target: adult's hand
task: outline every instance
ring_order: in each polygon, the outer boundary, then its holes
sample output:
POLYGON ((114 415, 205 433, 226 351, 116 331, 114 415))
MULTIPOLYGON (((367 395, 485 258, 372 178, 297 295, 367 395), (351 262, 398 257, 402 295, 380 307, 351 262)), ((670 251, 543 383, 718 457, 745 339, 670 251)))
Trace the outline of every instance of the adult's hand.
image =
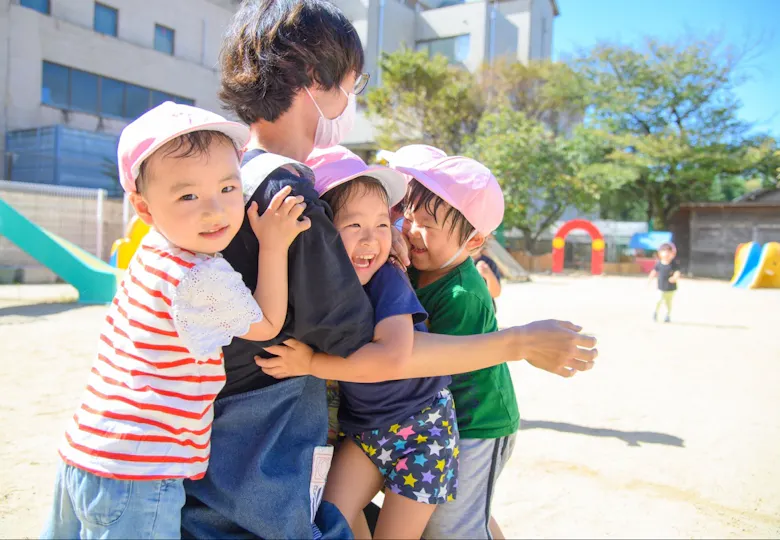
POLYGON ((518 341, 520 345, 520 355, 535 367, 563 377, 573 377, 577 372, 591 369, 598 354, 596 347, 597 342, 596 338, 580 333, 583 328, 570 322, 554 320, 542 320, 512 329, 518 333, 518 341))

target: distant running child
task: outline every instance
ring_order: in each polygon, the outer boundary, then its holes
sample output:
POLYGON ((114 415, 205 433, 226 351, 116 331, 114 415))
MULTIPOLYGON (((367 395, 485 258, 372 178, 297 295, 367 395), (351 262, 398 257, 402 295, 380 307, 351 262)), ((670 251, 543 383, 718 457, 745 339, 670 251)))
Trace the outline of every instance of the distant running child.
MULTIPOLYGON (((437 506, 455 500, 458 480, 458 429, 452 397, 447 387, 452 378, 445 376, 374 383, 339 383, 341 399, 337 418, 345 438, 337 450, 326 483, 324 499, 336 505, 349 522, 357 537, 364 530, 362 510, 380 490, 384 489, 385 497, 373 538, 419 538, 437 506)), ((425 331, 426 314, 403 271, 388 262, 391 240, 390 208, 403 198, 407 186, 403 175, 384 167, 369 167, 358 157, 342 146, 313 153, 307 161, 315 174, 317 191, 333 210, 334 222, 355 270, 371 301, 375 312, 375 333, 373 342, 361 348, 345 360, 318 353, 300 342, 266 349, 280 358, 257 361, 268 374, 279 377, 310 374, 320 378, 339 380, 342 370, 377 360, 391 372, 393 364, 401 365, 411 355, 414 331, 425 331)))
POLYGON ((657 278, 657 286, 660 293, 653 315, 653 320, 657 321, 662 304, 666 307, 666 311, 664 322, 669 323, 671 320, 671 315, 673 299, 677 289, 677 285, 681 275, 679 264, 676 258, 676 246, 672 243, 664 243, 659 248, 657 252, 658 261, 648 277, 650 282, 657 278))
POLYGON ((290 189, 282 190, 261 217, 254 202, 247 215, 260 244, 258 282, 254 297, 237 273, 219 254, 235 236, 245 217, 239 165, 241 150, 249 137, 248 128, 201 109, 166 101, 125 127, 119 139, 118 156, 120 181, 140 219, 151 226, 125 274, 103 324, 96 357, 81 404, 69 424, 59 452, 62 460, 57 474, 52 512, 42 538, 179 538, 181 513, 185 500, 184 479, 199 479, 205 474, 209 460, 213 402, 226 381, 221 348, 237 336, 252 340, 268 340, 278 335, 287 311, 287 250, 295 237, 310 226, 308 219, 299 220, 304 208, 299 197, 287 197, 290 189))

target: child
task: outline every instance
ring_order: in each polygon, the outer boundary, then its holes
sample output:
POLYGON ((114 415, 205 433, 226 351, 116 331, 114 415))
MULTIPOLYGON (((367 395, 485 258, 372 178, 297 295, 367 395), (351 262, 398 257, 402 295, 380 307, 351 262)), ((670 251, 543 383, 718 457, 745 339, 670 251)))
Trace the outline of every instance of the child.
MULTIPOLYGON (((429 314, 428 328, 431 333, 461 335, 481 334, 497 331, 497 325, 490 295, 486 285, 469 254, 483 244, 485 237, 494 231, 503 220, 504 204, 501 188, 489 170, 472 159, 456 156, 419 160, 413 168, 391 161, 389 166, 407 175, 410 181, 404 204, 406 221, 404 230, 409 242, 412 265, 410 276, 423 306, 429 314)), ((458 499, 454 503, 442 506, 434 513, 424 533, 425 538, 492 538, 490 523, 492 497, 497 479, 512 451, 520 420, 512 380, 506 363, 490 368, 454 376, 450 387, 457 405, 460 439, 458 499)))
POLYGON ((659 259, 649 276, 649 283, 657 277, 657 283, 658 289, 661 293, 660 297, 657 302, 653 316, 653 321, 657 321, 660 308, 663 303, 666 308, 666 315, 663 321, 669 324, 672 307, 673 298, 677 288, 677 283, 681 275, 676 257, 676 246, 672 243, 664 243, 658 249, 657 254, 659 259))
MULTIPOLYGON (((341 431, 347 436, 336 452, 323 497, 338 507, 358 535, 364 532, 362 510, 384 485, 385 498, 373 538, 419 538, 436 506, 455 499, 458 467, 458 433, 452 396, 447 388, 451 377, 429 377, 378 383, 340 383, 341 401, 338 414, 341 431)), ((362 160, 343 147, 334 147, 313 154, 306 163, 315 171, 316 189, 333 210, 334 221, 356 272, 374 307, 376 328, 373 342, 360 349, 347 359, 355 364, 379 357, 388 363, 403 363, 411 353, 415 329, 424 331, 426 315, 404 273, 388 262, 391 238, 389 207, 402 200, 406 186, 403 176, 385 167, 367 167, 362 160)), ((258 362, 267 373, 276 376, 311 375, 339 380, 339 374, 329 367, 330 356, 313 351, 302 343, 294 343, 292 347, 271 347, 266 349, 281 358, 258 362)))
POLYGON ((252 340, 269 340, 278 334, 287 310, 287 249, 295 237, 310 226, 308 221, 298 219, 304 209, 298 197, 287 197, 289 190, 280 192, 261 217, 253 203, 247 215, 260 244, 258 285, 253 297, 240 276, 217 254, 228 245, 243 222, 244 210, 239 164, 242 147, 249 138, 248 128, 204 110, 167 101, 143 115, 123 129, 118 146, 119 179, 139 217, 151 227, 133 258, 108 311, 84 397, 66 431, 56 483, 53 508, 43 538, 171 538, 180 537, 180 517, 185 498, 183 479, 201 479, 208 465, 213 402, 226 380, 221 349, 237 335, 252 340))

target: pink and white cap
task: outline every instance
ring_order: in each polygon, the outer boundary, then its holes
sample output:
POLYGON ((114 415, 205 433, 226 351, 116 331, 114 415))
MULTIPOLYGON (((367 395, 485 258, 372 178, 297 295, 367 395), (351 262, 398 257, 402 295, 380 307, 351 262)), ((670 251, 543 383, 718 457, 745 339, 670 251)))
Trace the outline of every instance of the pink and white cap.
POLYGON ((493 232, 502 223, 504 212, 504 198, 500 185, 488 168, 475 160, 460 156, 452 156, 425 161, 412 166, 390 165, 395 169, 416 180, 463 214, 467 221, 480 233, 487 235, 493 232))
POLYGON ((315 175, 315 190, 321 195, 338 186, 361 176, 367 176, 378 180, 383 186, 388 195, 389 206, 393 206, 404 198, 406 190, 406 181, 401 173, 386 167, 375 165, 369 166, 358 156, 343 146, 334 146, 326 149, 315 149, 306 160, 305 164, 312 169, 315 175))
POLYGON ((436 159, 447 157, 446 153, 440 149, 429 145, 419 144, 413 144, 404 146, 393 152, 382 150, 381 157, 385 159, 391 167, 398 166, 405 166, 410 167, 436 159))
POLYGON ((129 193, 137 191, 136 184, 141 165, 151 154, 170 141, 182 135, 197 131, 213 130, 223 133, 232 139, 238 149, 243 149, 249 139, 250 133, 248 128, 240 123, 229 121, 219 115, 203 109, 167 101, 148 111, 124 128, 120 136, 118 147, 119 180, 124 190, 129 193))

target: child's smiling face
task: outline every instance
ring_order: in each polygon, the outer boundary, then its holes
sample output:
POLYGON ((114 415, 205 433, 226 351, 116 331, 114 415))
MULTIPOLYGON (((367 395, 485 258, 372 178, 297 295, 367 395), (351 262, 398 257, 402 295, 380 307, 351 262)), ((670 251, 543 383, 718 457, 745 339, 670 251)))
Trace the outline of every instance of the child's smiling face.
POLYGON ((142 192, 131 194, 131 202, 142 220, 155 228, 173 244, 187 250, 203 253, 215 253, 224 249, 238 232, 244 217, 244 206, 241 186, 239 157, 232 143, 221 138, 214 137, 204 151, 197 152, 193 149, 162 148, 149 157, 142 192))
POLYGON ((376 272, 388 259, 392 241, 391 224, 387 199, 376 189, 368 189, 362 186, 353 191, 338 211, 334 219, 334 224, 339 232, 349 257, 362 285, 366 285, 376 272))

